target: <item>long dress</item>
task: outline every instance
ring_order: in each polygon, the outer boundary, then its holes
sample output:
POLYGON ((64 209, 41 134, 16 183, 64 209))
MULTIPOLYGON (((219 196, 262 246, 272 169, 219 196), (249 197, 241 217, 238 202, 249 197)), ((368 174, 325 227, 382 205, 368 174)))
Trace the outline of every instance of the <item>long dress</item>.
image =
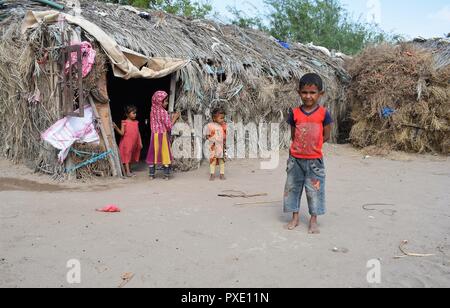
POLYGON ((141 138, 139 130, 139 121, 122 120, 122 126, 124 130, 124 134, 121 139, 119 146, 119 151, 121 159, 123 164, 126 164, 135 162, 139 162, 140 158, 140 153, 142 148, 141 145, 141 138))
POLYGON ((146 161, 148 165, 152 166, 157 165, 163 165, 167 166, 172 164, 173 160, 173 157, 170 144, 170 132, 172 128, 172 124, 168 113, 162 105, 164 100, 167 98, 168 94, 163 91, 157 91, 152 98, 152 107, 150 115, 151 139, 146 161))

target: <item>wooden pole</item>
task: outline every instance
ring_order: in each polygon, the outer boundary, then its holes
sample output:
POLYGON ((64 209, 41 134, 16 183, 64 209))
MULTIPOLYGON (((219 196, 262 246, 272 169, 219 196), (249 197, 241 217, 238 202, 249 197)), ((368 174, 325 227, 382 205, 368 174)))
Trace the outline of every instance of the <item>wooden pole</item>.
MULTIPOLYGON (((110 113, 110 108, 108 108, 108 111, 110 116, 108 116, 108 120, 109 128, 111 132, 111 138, 114 145, 114 149, 113 147, 112 149, 114 153, 114 158, 118 172, 119 176, 123 178, 125 173, 125 169, 123 164, 121 162, 120 155, 119 153, 114 131, 111 114, 110 113)), ((109 103, 108 106, 110 106, 109 103)))
POLYGON ((89 101, 95 117, 100 124, 100 128, 101 134, 105 144, 107 151, 111 150, 113 155, 108 155, 108 159, 110 163, 112 170, 113 176, 118 176, 117 166, 117 162, 115 157, 116 151, 112 150, 107 135, 103 126, 104 123, 102 123, 98 112, 95 104, 93 100, 92 96, 89 96, 89 101))
POLYGON ((188 124, 191 130, 195 129, 194 128, 194 123, 192 115, 192 112, 190 108, 188 108, 187 114, 188 120, 188 124))
POLYGON ((176 88, 176 82, 178 78, 178 73, 173 72, 171 76, 170 92, 169 97, 169 113, 173 113, 174 111, 175 98, 176 88))

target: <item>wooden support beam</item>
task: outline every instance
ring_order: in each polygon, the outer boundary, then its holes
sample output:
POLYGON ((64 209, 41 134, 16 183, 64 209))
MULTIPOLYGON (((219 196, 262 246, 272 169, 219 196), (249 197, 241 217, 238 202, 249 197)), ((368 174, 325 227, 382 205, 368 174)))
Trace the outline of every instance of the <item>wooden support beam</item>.
POLYGON ((112 155, 108 155, 108 159, 110 163, 112 171, 112 175, 114 176, 118 176, 119 174, 117 170, 117 163, 115 160, 115 152, 112 148, 109 141, 104 127, 104 123, 102 122, 100 117, 96 106, 91 96, 89 96, 89 101, 95 117, 99 123, 102 138, 105 145, 107 151, 113 151, 112 155))
POLYGON ((174 72, 171 76, 170 92, 169 95, 169 107, 168 109, 169 113, 173 113, 174 111, 175 98, 176 88, 176 83, 178 79, 178 72, 174 72))
MULTIPOLYGON (((109 102, 104 103, 96 102, 97 111, 102 122, 102 126, 105 131, 106 139, 109 143, 114 154, 114 160, 117 172, 117 176, 122 177, 124 173, 123 166, 121 163, 118 148, 112 123, 110 104, 109 102)), ((97 86, 99 93, 105 98, 109 98, 107 88, 107 77, 105 72, 98 81, 97 86)))

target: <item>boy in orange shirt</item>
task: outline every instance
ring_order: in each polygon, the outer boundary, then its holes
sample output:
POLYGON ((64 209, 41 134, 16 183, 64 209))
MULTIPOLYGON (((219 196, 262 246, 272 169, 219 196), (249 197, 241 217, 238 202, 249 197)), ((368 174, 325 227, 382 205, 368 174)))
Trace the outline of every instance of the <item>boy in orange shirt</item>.
POLYGON ((303 105, 294 109, 290 109, 288 121, 291 127, 292 144, 290 150, 290 155, 287 165, 287 179, 285 188, 284 203, 284 211, 287 213, 293 213, 292 221, 286 227, 290 230, 294 230, 299 224, 299 220, 300 202, 303 190, 305 188, 308 202, 309 212, 311 216, 309 224, 309 234, 316 234, 320 233, 317 222, 317 217, 325 214, 325 168, 322 150, 323 143, 327 142, 330 138, 332 119, 330 113, 323 107, 319 105, 319 101, 324 94, 323 82, 320 76, 316 74, 305 74, 300 81, 299 92, 303 105))

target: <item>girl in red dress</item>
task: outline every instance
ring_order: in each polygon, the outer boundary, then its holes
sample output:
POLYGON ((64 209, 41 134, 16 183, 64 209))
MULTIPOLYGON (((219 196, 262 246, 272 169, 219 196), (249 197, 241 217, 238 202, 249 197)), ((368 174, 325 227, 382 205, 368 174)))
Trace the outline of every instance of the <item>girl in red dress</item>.
POLYGON ((130 163, 138 163, 140 159, 140 154, 142 147, 142 142, 139 130, 139 123, 136 119, 137 113, 137 108, 133 105, 125 107, 125 111, 127 119, 121 121, 121 128, 119 129, 115 123, 113 124, 115 129, 122 137, 119 146, 119 151, 121 160, 125 167, 126 176, 131 177, 135 175, 131 172, 130 163))

